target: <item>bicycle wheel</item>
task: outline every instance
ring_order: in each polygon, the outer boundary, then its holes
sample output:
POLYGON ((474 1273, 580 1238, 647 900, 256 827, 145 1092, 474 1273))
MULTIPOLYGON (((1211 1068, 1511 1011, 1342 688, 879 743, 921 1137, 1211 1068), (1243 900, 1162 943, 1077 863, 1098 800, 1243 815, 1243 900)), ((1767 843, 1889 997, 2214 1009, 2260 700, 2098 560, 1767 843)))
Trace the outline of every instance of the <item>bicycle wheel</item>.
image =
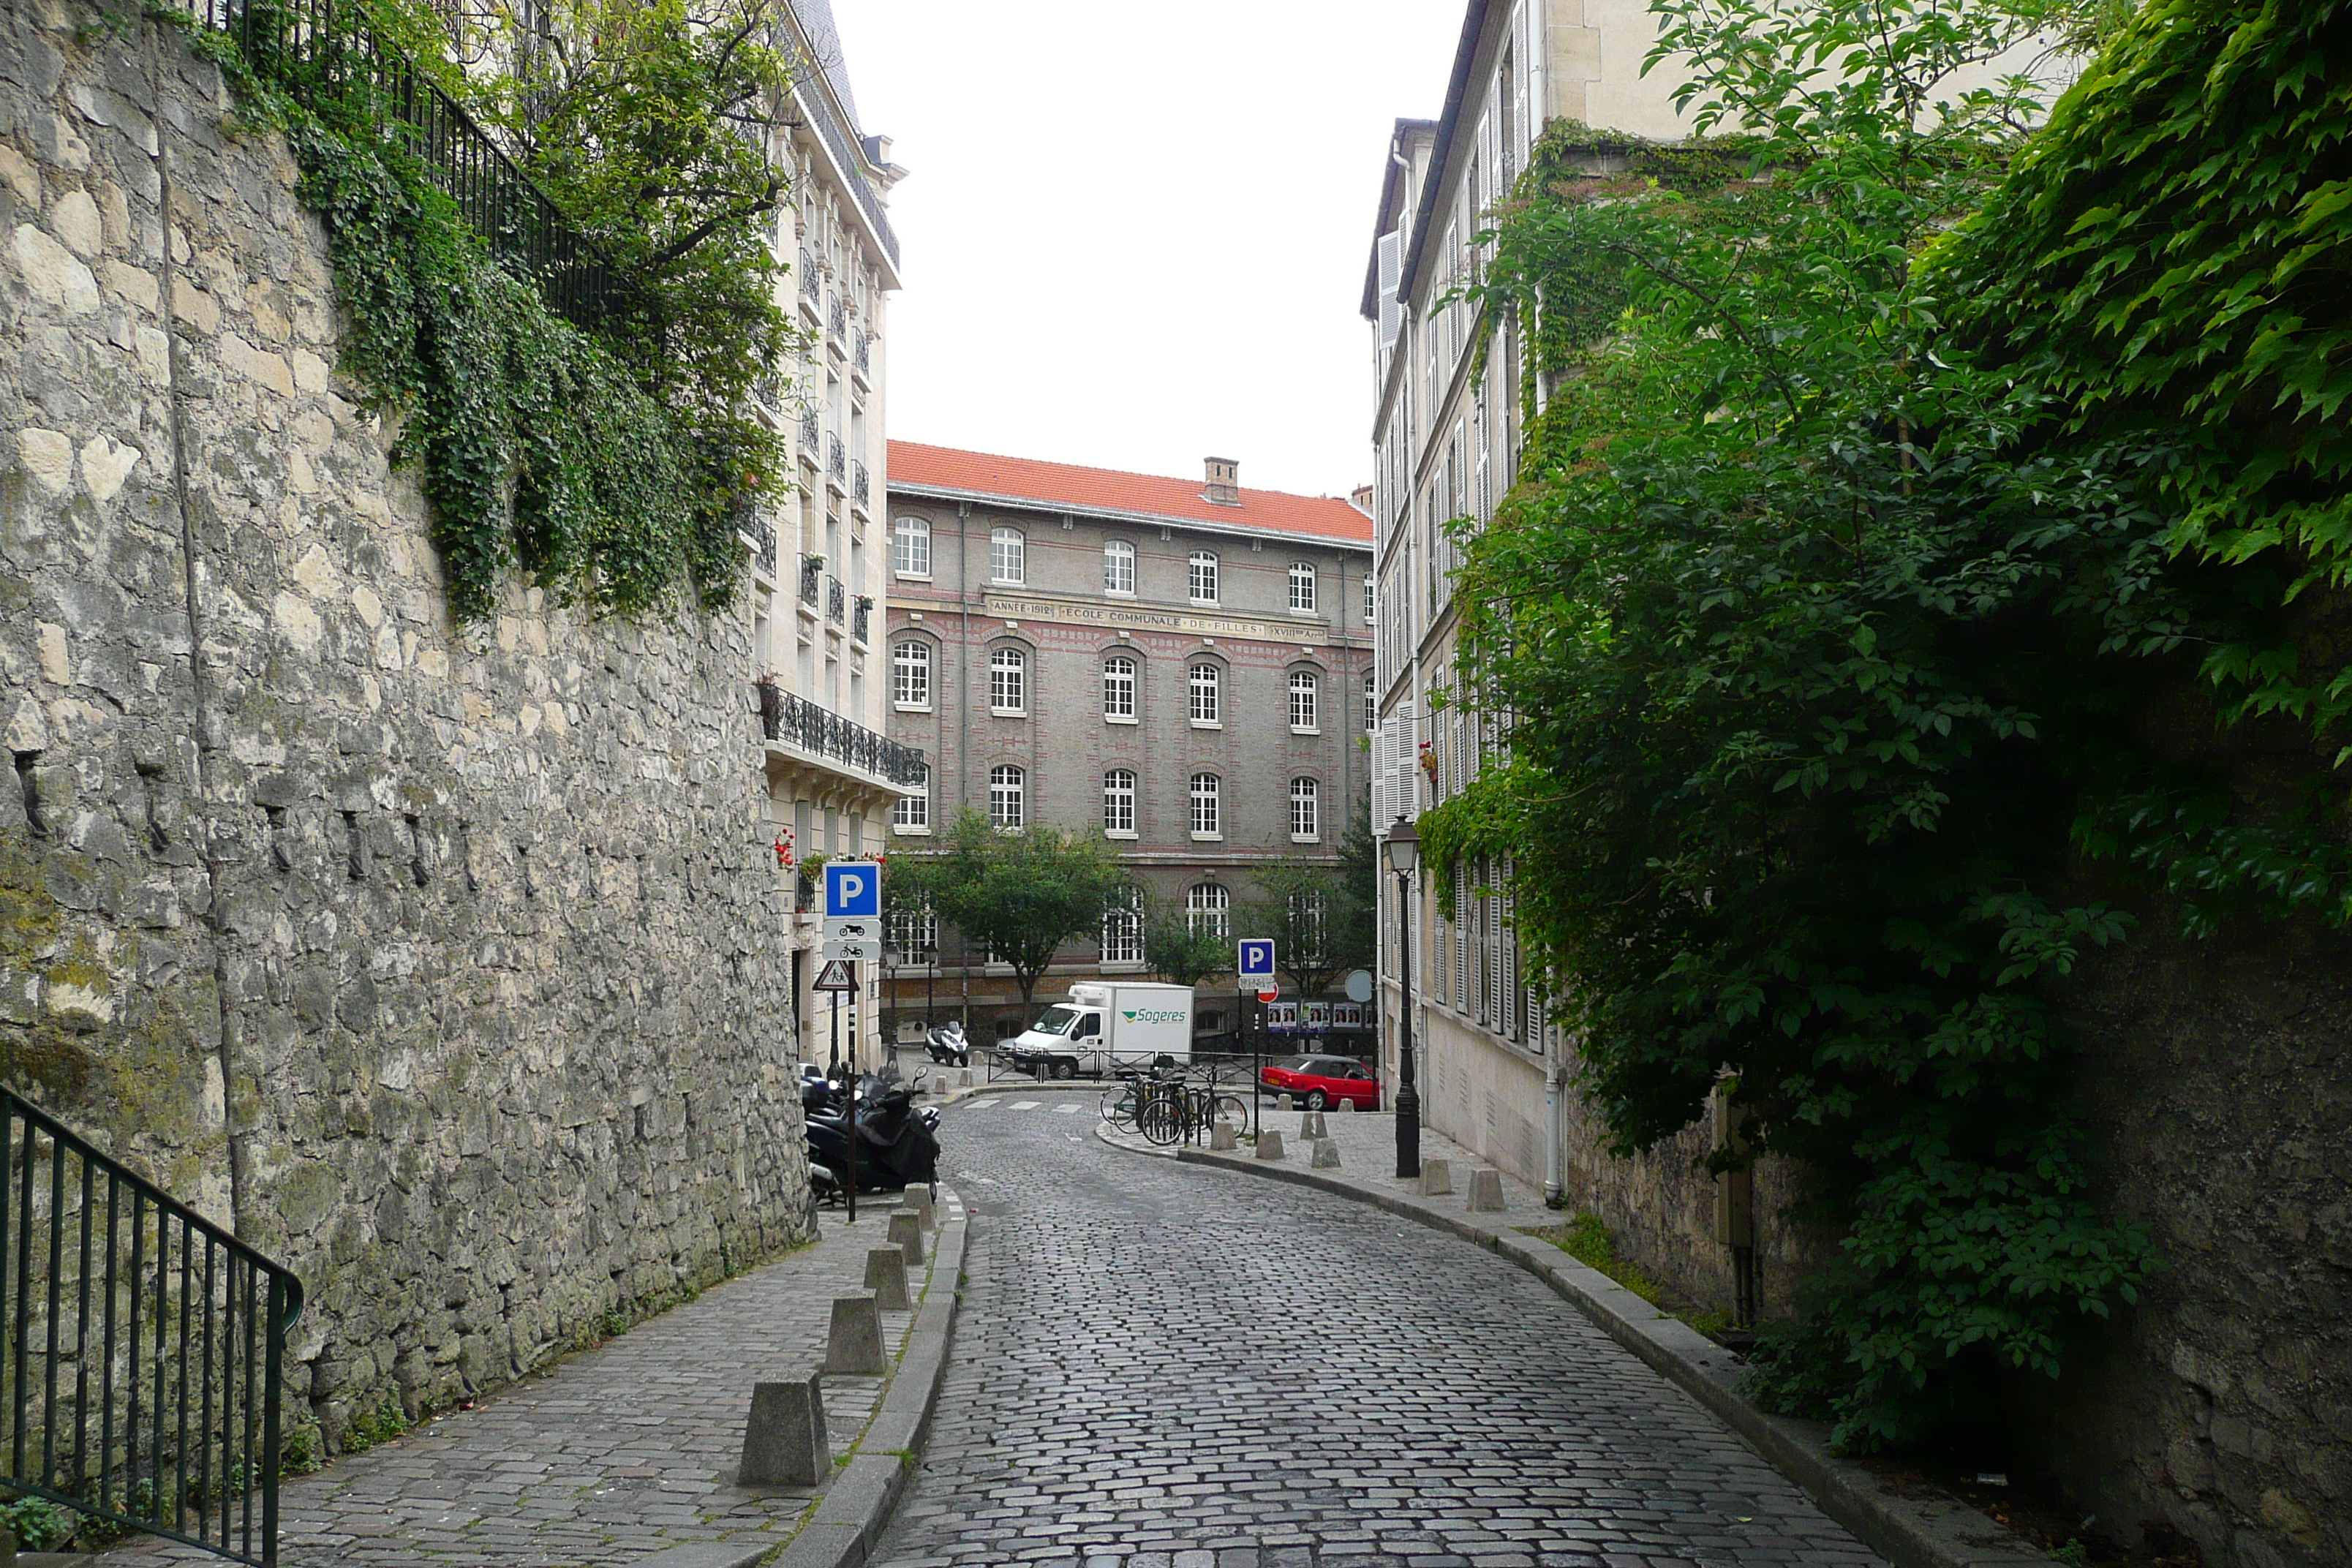
POLYGON ((1237 1131, 1246 1131, 1249 1126, 1249 1102, 1245 1100, 1231 1094, 1220 1094, 1215 1096, 1213 1118, 1230 1121, 1237 1131))
POLYGON ((1106 1091, 1101 1100, 1100 1113, 1102 1121, 1118 1131, 1130 1132, 1136 1131, 1136 1118, 1131 1086, 1123 1085, 1106 1091))
POLYGON ((1155 1144, 1166 1145, 1173 1143, 1181 1136, 1184 1120, 1181 1102, 1175 1097, 1165 1094, 1155 1094, 1146 1100, 1138 1112, 1138 1122, 1144 1135, 1155 1144))

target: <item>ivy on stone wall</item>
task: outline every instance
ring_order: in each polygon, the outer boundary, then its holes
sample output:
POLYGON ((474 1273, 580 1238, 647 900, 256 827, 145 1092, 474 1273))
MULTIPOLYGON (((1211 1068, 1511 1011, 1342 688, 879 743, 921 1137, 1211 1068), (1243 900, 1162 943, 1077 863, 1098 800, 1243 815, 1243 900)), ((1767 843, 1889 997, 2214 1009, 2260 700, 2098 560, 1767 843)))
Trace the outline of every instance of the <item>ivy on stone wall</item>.
MULTIPOLYGON (((558 316, 525 268, 493 253, 416 156, 381 129, 397 114, 363 77, 297 96, 286 89, 305 62, 247 54, 201 31, 198 37, 229 74, 248 118, 283 129, 301 173, 299 196, 323 217, 340 300, 351 317, 341 363, 373 405, 398 420, 394 458, 419 469, 456 619, 487 616, 507 574, 519 572, 588 614, 644 617, 687 601, 714 609, 733 599, 745 565, 734 526, 785 473, 782 442, 748 412, 745 391, 795 340, 774 296, 782 268, 762 236, 782 182, 768 185, 764 203, 728 209, 699 239, 667 257, 668 272, 636 277, 641 308, 616 317, 613 333, 584 331, 558 316), (667 353, 672 336, 691 339, 693 352, 667 353), (724 321, 708 321, 712 299, 724 306, 724 321)), ((653 98, 686 119, 711 111, 706 98, 736 86, 698 75, 666 59, 653 98)), ((422 49, 436 37, 434 23, 392 10, 373 19, 380 35, 422 49)), ((653 215, 611 202, 603 216, 643 235, 653 215)))
POLYGON ((1522 329, 1530 424, 1517 484, 1484 533, 1463 526, 1461 691, 1470 707, 1511 717, 1489 771, 1423 819, 1440 895, 1464 854, 1510 855, 1520 937, 1581 1053, 1581 1085, 1624 1152, 1654 1146, 1687 1126, 1727 1079, 1759 1147, 1795 1158, 1809 1182, 1801 1216, 1839 1239, 1795 1323, 1767 1340, 1755 1387, 1776 1408, 1830 1415, 1851 1447, 1912 1440, 1993 1420, 2012 1382, 2057 1377, 2154 1267, 2143 1237, 2103 1213, 2073 1084, 2091 1065, 2065 1020, 2075 969, 2152 920, 2352 916, 2341 731, 2352 710, 2345 628, 2347 262, 2345 5, 2091 6, 2105 53, 2038 130, 2030 81, 1964 92, 1951 82, 2068 16, 2043 0, 1893 7, 1868 1, 1665 0, 1662 47, 1696 62, 1701 127, 1744 124, 1766 135, 1730 180, 1696 150, 1617 171, 1593 132, 1556 127, 1496 222, 1477 300, 1522 329))

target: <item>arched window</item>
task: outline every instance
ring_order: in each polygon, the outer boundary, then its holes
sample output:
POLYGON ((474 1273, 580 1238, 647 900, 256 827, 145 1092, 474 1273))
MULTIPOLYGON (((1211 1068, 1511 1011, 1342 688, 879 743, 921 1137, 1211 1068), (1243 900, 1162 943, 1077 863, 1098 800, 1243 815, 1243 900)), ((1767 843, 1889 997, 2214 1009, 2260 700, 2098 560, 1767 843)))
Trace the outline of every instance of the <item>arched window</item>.
POLYGON ((1130 769, 1116 768, 1105 773, 1103 788, 1103 826, 1106 832, 1112 835, 1133 836, 1136 830, 1136 773, 1130 769))
POLYGON ((1102 676, 1103 718, 1113 721, 1133 721, 1137 716, 1137 661, 1126 656, 1113 656, 1105 660, 1102 676))
POLYGON ((1101 961, 1105 963, 1139 963, 1143 962, 1142 926, 1139 889, 1130 888, 1116 894, 1106 906, 1102 925, 1101 961))
POLYGON ((1192 774, 1189 784, 1190 816, 1191 832, 1194 837, 1221 835, 1220 781, 1218 775, 1207 773, 1192 774))
POLYGON ((898 643, 892 650, 892 695, 894 704, 900 709, 928 710, 931 704, 931 650, 926 643, 909 640, 898 643))
POLYGON ((1190 716, 1192 723, 1214 725, 1220 722, 1221 708, 1221 670, 1213 664, 1202 663, 1192 666, 1189 672, 1190 716))
POLYGON ((1133 545, 1126 541, 1114 540, 1107 542, 1104 548, 1104 588, 1107 593, 1130 595, 1136 592, 1136 552, 1133 545))
POLYGON ((1318 674, 1310 670, 1294 670, 1288 678, 1288 710, 1290 729, 1298 732, 1314 732, 1318 729, 1320 679, 1318 674))
POLYGON ((926 519, 902 515, 895 521, 893 534, 893 569, 899 575, 928 576, 930 572, 930 526, 926 519))
POLYGON ((1228 914, 1230 896, 1226 888, 1213 882, 1203 882, 1187 889, 1186 903, 1188 925, 1193 933, 1223 937, 1228 934, 1228 914))
POLYGON ((1319 783, 1310 776, 1291 780, 1289 792, 1291 836, 1294 841, 1307 842, 1319 839, 1319 783))
POLYGON ((1013 764, 1000 764, 992 769, 990 776, 989 817, 992 827, 1011 831, 1023 829, 1025 819, 1025 776, 1023 768, 1013 764))
POLYGON ((1219 596, 1219 558, 1213 552, 1199 551, 1190 555, 1188 578, 1190 601, 1198 604, 1216 604, 1219 596))
POLYGON ((1294 563, 1288 569, 1289 608, 1294 611, 1311 612, 1317 608, 1317 568, 1310 563, 1294 563))
POLYGON ((991 531, 991 578, 993 583, 1016 585, 1025 583, 1025 537, 1019 530, 1008 527, 998 527, 991 531))
POLYGON ((992 651, 990 660, 990 705, 992 713, 1018 716, 1025 714, 1026 676, 1026 654, 1018 648, 1003 647, 992 651))
POLYGON ((1378 697, 1375 672, 1368 668, 1364 674, 1362 684, 1363 713, 1363 728, 1367 733, 1376 732, 1379 727, 1378 711, 1378 697))

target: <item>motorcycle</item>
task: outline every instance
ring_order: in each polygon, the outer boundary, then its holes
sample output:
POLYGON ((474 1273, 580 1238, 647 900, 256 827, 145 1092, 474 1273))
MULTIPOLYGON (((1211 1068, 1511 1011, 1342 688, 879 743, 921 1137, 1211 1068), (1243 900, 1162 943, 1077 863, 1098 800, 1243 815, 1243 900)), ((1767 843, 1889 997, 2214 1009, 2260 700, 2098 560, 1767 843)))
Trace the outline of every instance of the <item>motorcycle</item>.
POLYGON ((915 1105, 922 1085, 898 1088, 869 1073, 854 1086, 831 1090, 825 1103, 811 1105, 812 1089, 803 1091, 813 1185, 824 1202, 840 1190, 843 1174, 850 1170, 853 1121, 856 1151, 856 1177, 860 1192, 900 1189, 910 1184, 935 1182, 940 1147, 936 1133, 940 1115, 935 1109, 915 1105))
POLYGON ((926 1038, 926 1050, 935 1063, 961 1068, 970 1066, 970 1053, 968 1042, 960 1021, 950 1020, 948 1024, 928 1029, 926 1038))

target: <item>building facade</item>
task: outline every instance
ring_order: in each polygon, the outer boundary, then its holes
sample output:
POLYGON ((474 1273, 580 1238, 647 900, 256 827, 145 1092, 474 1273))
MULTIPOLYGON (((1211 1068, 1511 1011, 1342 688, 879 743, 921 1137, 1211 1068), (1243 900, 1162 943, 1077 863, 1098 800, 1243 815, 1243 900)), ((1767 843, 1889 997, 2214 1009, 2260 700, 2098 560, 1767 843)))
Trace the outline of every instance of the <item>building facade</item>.
POLYGON ((794 1020, 800 1060, 876 1063, 875 976, 856 998, 816 994, 818 921, 809 875, 822 859, 879 852, 892 805, 923 778, 923 760, 884 736, 879 597, 886 550, 880 521, 888 461, 885 434, 887 295, 898 286, 898 247, 884 199, 903 171, 889 162, 887 138, 862 136, 828 0, 793 0, 787 10, 795 53, 806 63, 793 93, 796 124, 771 153, 790 178, 791 204, 779 218, 777 243, 792 262, 792 308, 806 334, 804 356, 778 369, 761 389, 760 415, 791 437, 796 456, 794 489, 745 536, 754 556, 749 606, 752 669, 760 704, 769 821, 780 885, 789 893, 794 1020))
MULTIPOLYGON (((1184 908, 1195 925, 1230 932, 1233 910, 1254 897, 1253 868, 1298 858, 1336 862, 1341 837, 1363 808, 1371 711, 1370 519, 1357 501, 1241 489, 1234 462, 1211 458, 1202 480, 1137 475, 893 441, 890 447, 889 735, 932 760, 929 789, 906 795, 890 823, 894 847, 914 851, 967 805, 1006 830, 1049 823, 1110 841, 1150 895, 1184 908)), ((1021 996, 1009 971, 923 921, 893 926, 888 979, 900 1020, 963 1016, 981 1037, 1014 1022, 1021 996)), ((1144 973, 1139 919, 1112 919, 1097 940, 1069 946, 1038 986, 1041 998, 1082 977, 1144 973)), ((1198 1032, 1212 1037, 1233 1026, 1231 994, 1203 991, 1198 1032)))
MULTIPOLYGON (((1472 304, 1447 298, 1473 275, 1481 216, 1509 189, 1543 126, 1565 119, 1670 141, 1687 132, 1672 103, 1670 78, 1640 74, 1656 24, 1637 1, 1591 0, 1577 26, 1540 0, 1475 0, 1468 6, 1441 118, 1396 122, 1361 300, 1373 337, 1377 611, 1372 808, 1379 832, 1462 788, 1495 735, 1448 699, 1455 667, 1454 521, 1483 524, 1513 480, 1520 440, 1519 346, 1508 329, 1496 335, 1482 374, 1475 349, 1482 326, 1472 304)), ((1405 944, 1411 947, 1419 1085, 1425 1122, 1523 1179, 1560 1192, 1562 1142, 1580 1135, 1573 1107, 1562 1106, 1562 1043, 1544 1021, 1519 964, 1500 865, 1462 870, 1454 921, 1440 917, 1436 888, 1424 877, 1401 907, 1393 877, 1382 877, 1380 961, 1382 1075, 1393 1090, 1405 944)))

